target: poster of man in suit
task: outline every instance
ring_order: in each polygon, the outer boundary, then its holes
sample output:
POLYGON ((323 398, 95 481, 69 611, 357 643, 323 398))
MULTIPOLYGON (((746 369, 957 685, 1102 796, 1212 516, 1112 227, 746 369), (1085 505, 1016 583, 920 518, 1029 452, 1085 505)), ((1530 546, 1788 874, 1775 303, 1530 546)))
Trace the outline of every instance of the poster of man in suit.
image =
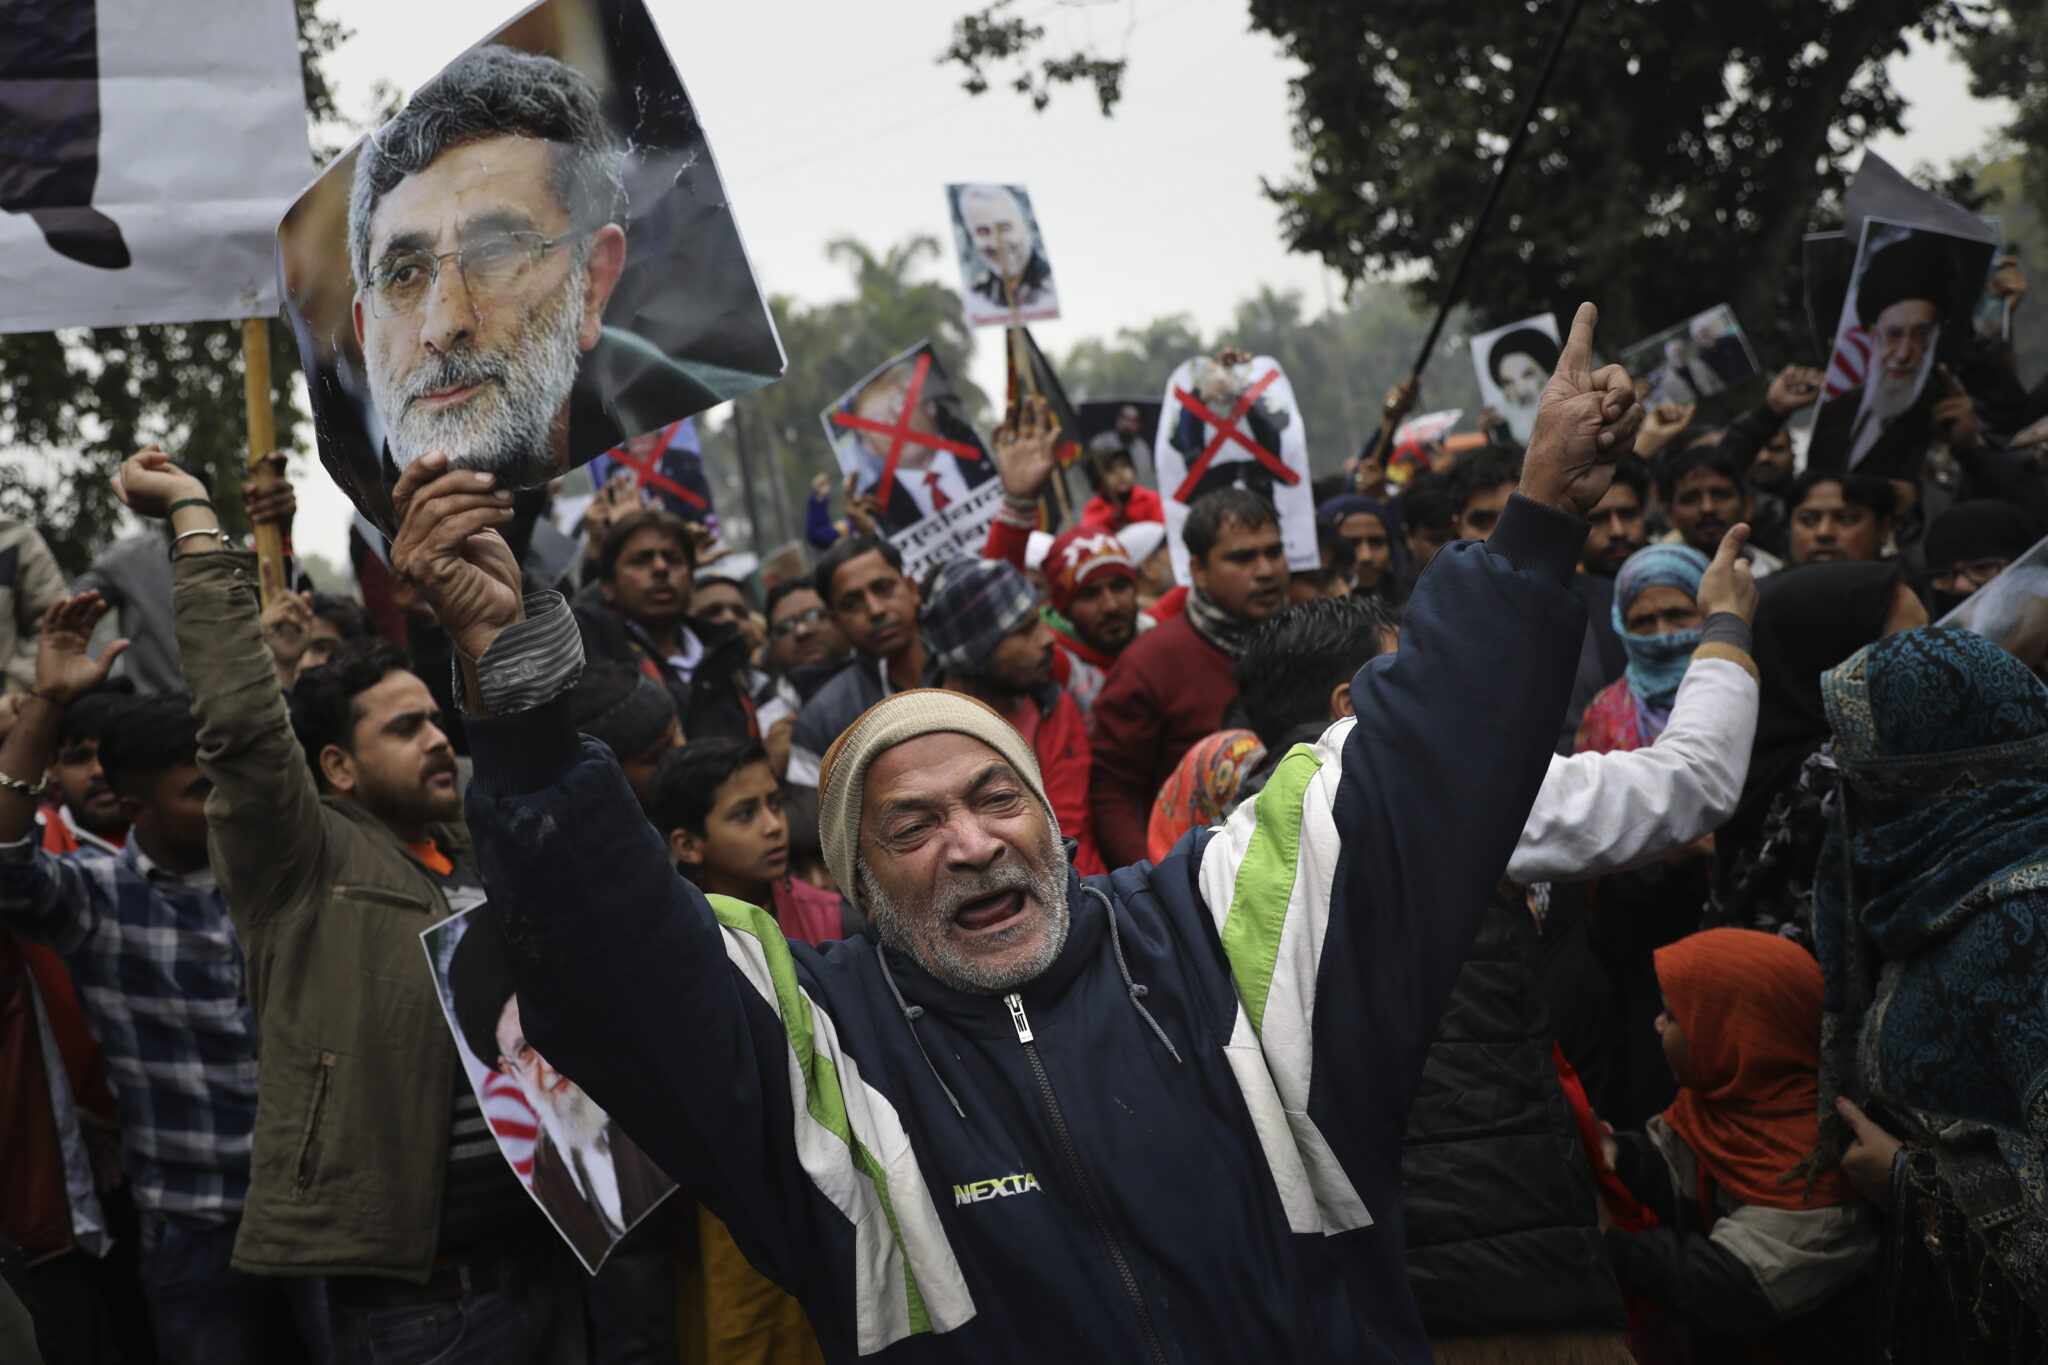
POLYGON ((375 525, 393 531, 389 489, 400 471, 429 450, 447 451, 457 466, 490 469, 512 488, 534 488, 602 453, 780 378, 786 361, 697 115, 642 0, 543 0, 457 58, 414 94, 396 116, 337 159, 291 208, 277 234, 286 301, 309 380, 321 457, 329 472, 375 525))
POLYGON ((844 393, 820 418, 844 476, 855 479, 855 497, 874 500, 879 531, 895 540, 905 556, 905 572, 915 577, 911 565, 978 549, 1000 505, 1001 489, 991 456, 942 362, 927 340, 890 359, 844 393))
POLYGON ((558 1072, 526 1041, 510 966, 490 905, 482 904, 432 926, 420 936, 466 1073, 487 1116, 504 1101, 493 1078, 509 1078, 535 1120, 520 1134, 522 1151, 513 1152, 504 1122, 492 1120, 500 1149, 545 1215, 591 1273, 596 1273, 613 1246, 675 1188, 675 1183, 646 1157, 574 1081, 558 1072))

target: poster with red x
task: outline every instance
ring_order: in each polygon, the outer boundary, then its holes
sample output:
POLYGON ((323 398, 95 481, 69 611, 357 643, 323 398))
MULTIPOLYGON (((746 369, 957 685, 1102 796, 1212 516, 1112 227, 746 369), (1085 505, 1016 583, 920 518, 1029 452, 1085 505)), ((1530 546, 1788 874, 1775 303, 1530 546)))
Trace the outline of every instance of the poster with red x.
POLYGON ((1276 508, 1290 570, 1306 571, 1318 568, 1315 511, 1302 417, 1290 384, 1276 359, 1226 352, 1185 361, 1168 380, 1153 449, 1174 571, 1179 583, 1191 582, 1182 534, 1190 506, 1204 495, 1221 488, 1245 487, 1266 498, 1276 508))
POLYGON ((856 384, 820 415, 844 477, 855 478, 855 496, 866 499, 878 528, 904 551, 905 571, 961 553, 978 553, 1002 499, 992 457, 944 367, 928 340, 894 357, 856 384))

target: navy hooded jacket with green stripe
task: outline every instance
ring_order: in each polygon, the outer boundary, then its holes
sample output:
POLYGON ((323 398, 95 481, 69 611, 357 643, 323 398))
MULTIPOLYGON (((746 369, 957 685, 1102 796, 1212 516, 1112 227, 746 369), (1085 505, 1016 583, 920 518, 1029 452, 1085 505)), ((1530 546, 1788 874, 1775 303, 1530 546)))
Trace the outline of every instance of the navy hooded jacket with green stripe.
POLYGON ((1442 550, 1408 604, 1400 652, 1370 661, 1352 688, 1357 715, 1289 754, 1259 797, 1219 831, 1194 831, 1163 861, 1069 883, 1072 932, 1050 971, 1008 998, 953 991, 872 935, 815 949, 785 942, 761 910, 706 899, 676 875, 606 750, 573 734, 563 701, 473 722, 468 820, 514 963, 528 1038, 729 1228, 752 1263, 799 1298, 832 1361, 1429 1361, 1405 1276, 1400 1179, 1402 1133, 1431 1035, 1543 777, 1578 659, 1585 609, 1568 585, 1584 523, 1516 496, 1489 542, 1442 550))

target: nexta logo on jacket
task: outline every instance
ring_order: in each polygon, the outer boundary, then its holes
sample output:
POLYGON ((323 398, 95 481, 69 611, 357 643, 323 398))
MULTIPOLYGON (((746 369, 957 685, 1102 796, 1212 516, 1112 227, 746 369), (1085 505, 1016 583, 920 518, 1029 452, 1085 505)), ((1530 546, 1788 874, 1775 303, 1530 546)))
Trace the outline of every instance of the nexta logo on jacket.
POLYGON ((1040 1191, 1040 1186, 1034 1173, 1025 1172, 953 1186, 956 1207, 985 1201, 990 1199, 1040 1191))

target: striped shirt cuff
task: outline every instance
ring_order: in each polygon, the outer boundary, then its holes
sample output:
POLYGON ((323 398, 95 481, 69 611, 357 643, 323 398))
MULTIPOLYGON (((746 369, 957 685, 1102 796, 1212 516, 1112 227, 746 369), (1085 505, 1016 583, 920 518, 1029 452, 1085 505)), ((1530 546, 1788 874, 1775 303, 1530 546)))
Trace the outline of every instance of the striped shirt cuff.
MULTIPOLYGON (((476 664, 480 696, 489 714, 500 715, 538 708, 571 690, 585 665, 581 640, 572 611, 561 593, 550 591, 528 595, 524 600, 526 618, 499 633, 476 664)), ((455 696, 466 695, 457 661, 455 696)))

